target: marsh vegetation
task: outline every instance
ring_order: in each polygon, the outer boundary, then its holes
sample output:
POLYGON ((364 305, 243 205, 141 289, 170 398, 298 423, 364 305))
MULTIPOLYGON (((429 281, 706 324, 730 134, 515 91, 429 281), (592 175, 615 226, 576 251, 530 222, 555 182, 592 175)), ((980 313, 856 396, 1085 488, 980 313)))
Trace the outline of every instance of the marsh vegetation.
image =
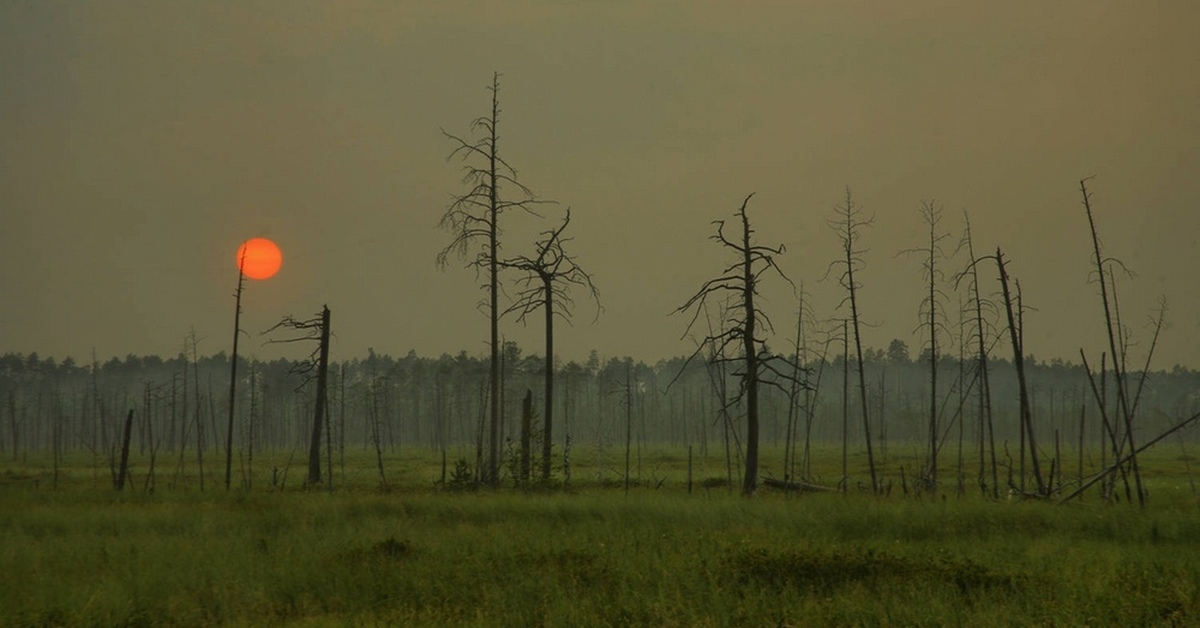
MULTIPOLYGON (((646 455, 662 481, 622 491, 616 477, 558 483, 519 490, 454 491, 440 484, 441 457, 426 449, 401 448, 387 456, 392 482, 386 491, 377 487, 371 452, 351 455, 339 490, 270 487, 262 480, 251 490, 199 492, 196 481, 175 490, 113 492, 94 478, 87 458, 72 454, 62 461, 56 490, 48 454, 6 465, 0 480, 0 564, 0 625, 392 624, 397 625, 1190 625, 1200 619, 1200 565, 1194 560, 1200 524, 1188 470, 1196 461, 1174 454, 1146 457, 1149 504, 1143 509, 1116 506, 1092 495, 1066 507, 1015 498, 996 503, 976 494, 899 499, 862 492, 801 494, 763 490, 747 500, 717 472, 699 478, 687 492, 687 450, 664 446, 646 455)), ((838 475, 838 447, 823 447, 818 458, 835 461, 819 474, 838 475)), ((850 458, 855 473, 867 473, 864 451, 850 458)), ((261 468, 285 464, 283 455, 263 455, 261 468)), ((764 460, 782 459, 781 450, 764 448, 764 460)))

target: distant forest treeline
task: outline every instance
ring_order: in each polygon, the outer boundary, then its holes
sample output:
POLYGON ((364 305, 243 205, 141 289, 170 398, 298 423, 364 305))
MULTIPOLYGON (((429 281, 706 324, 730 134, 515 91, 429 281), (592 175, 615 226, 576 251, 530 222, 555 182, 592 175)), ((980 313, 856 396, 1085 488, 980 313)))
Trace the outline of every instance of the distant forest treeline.
MULTIPOLYGON (((94 364, 11 353, 0 356, 0 453, 17 459, 23 452, 85 450, 107 456, 115 449, 128 410, 135 412, 131 448, 136 452, 204 451, 223 456, 230 372, 229 356, 130 356, 94 364)), ((648 364, 627 358, 603 358, 593 351, 586 361, 557 363, 553 447, 560 452, 568 438, 577 455, 625 445, 627 437, 639 445, 666 444, 739 449, 744 419, 735 400, 739 378, 700 359, 675 358, 648 364)), ((402 445, 450 450, 454 457, 464 457, 485 439, 489 365, 487 356, 457 355, 392 357, 371 352, 367 357, 332 363, 328 406, 334 452, 380 445, 388 451, 402 445)), ((295 360, 252 361, 239 359, 235 446, 239 451, 306 450, 313 420, 314 383, 295 373, 303 363, 295 360)), ((854 450, 863 445, 863 426, 856 420, 858 396, 852 392, 843 405, 844 360, 841 355, 807 361, 804 377, 810 387, 796 391, 793 405, 787 381, 762 388, 763 445, 842 443, 843 433, 854 450)), ((911 359, 905 344, 897 339, 888 350, 870 349, 864 355, 873 437, 881 448, 928 441, 928 359, 911 359)), ((1084 367, 1059 360, 1043 361, 1025 359, 1038 446, 1051 456, 1053 447, 1101 446, 1101 416, 1084 367)), ((938 362, 941 396, 937 400, 944 451, 977 451, 982 441, 974 378, 975 362, 945 355, 938 362)), ((1177 366, 1174 370, 1148 373, 1138 396, 1135 429, 1144 441, 1200 409, 1200 372, 1177 366)), ((532 390, 535 413, 540 407, 544 360, 507 342, 502 353, 502 440, 509 444, 519 438, 523 396, 532 390)), ((997 446, 1019 440, 1016 374, 1009 360, 990 358, 991 389, 997 446)), ((1187 430, 1179 437, 1194 442, 1196 430, 1187 430)), ((857 372, 850 368, 850 386, 857 386, 857 372)), ((1116 403, 1114 389, 1108 386, 1109 405, 1116 403)))

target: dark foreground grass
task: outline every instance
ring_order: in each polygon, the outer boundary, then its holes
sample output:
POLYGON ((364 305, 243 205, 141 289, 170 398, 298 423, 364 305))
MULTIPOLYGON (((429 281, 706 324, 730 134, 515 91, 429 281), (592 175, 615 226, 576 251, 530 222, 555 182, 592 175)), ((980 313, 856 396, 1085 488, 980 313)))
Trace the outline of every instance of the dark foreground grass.
POLYGON ((335 491, 199 491, 195 488, 119 494, 81 482, 34 486, 22 469, 10 469, 0 487, 0 625, 558 625, 1200 625, 1200 513, 1191 499, 1152 501, 1147 510, 1089 501, 1064 507, 1032 502, 991 503, 969 498, 906 499, 832 494, 783 495, 766 492, 747 500, 722 490, 688 493, 676 484, 625 491, 582 486, 573 490, 441 492, 422 480, 384 493, 362 485, 335 491))

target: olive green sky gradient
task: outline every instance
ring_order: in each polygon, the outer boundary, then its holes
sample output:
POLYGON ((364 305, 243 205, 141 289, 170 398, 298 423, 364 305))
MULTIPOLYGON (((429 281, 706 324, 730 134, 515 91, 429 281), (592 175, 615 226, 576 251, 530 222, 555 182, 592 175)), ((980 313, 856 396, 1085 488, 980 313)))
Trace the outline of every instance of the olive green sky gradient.
MULTIPOLYGON (((825 223, 849 186, 876 223, 863 233, 862 303, 868 347, 902 338, 917 352, 922 280, 919 259, 896 254, 923 244, 922 200, 942 205, 952 253, 968 211, 980 253, 1003 247, 1029 307, 1025 348, 1040 359, 1105 349, 1078 181, 1089 174, 1106 250, 1137 274, 1119 285, 1124 317, 1140 357, 1149 339, 1145 325, 1161 294, 1171 309, 1155 366, 1200 365, 1200 9, 1193 2, 677 2, 0 2, 0 350, 77 358, 176 353, 193 325, 205 354, 229 349, 235 282, 234 251, 243 239, 260 235, 277 240, 286 258, 279 276, 246 289, 243 350, 266 360, 295 349, 263 345, 258 333, 286 314, 305 315, 331 306, 337 358, 390 353, 484 353, 487 331, 475 275, 461 268, 437 271, 433 257, 451 236, 435 227, 461 174, 439 129, 461 134, 487 109, 491 73, 502 72, 501 151, 534 191, 572 207, 572 249, 600 287, 606 312, 594 326, 587 301, 557 337, 561 358, 629 355, 650 361, 691 352, 694 342, 681 338, 687 319, 669 314, 729 260, 711 241, 711 220, 729 217, 751 191, 750 214, 762 243, 788 247, 779 265, 807 289, 819 318, 836 318, 842 294, 826 271, 839 243, 825 223)), ((764 288, 780 346, 789 341, 795 302, 788 285, 775 281, 764 288)), ((560 211, 548 207, 545 222, 512 216, 504 250, 518 254, 560 211)), ((539 329, 507 321, 502 330, 531 353, 540 353, 539 329)), ((946 265, 947 276, 967 264, 962 253, 946 265)), ((988 266, 985 288, 997 289, 994 267, 988 266)))

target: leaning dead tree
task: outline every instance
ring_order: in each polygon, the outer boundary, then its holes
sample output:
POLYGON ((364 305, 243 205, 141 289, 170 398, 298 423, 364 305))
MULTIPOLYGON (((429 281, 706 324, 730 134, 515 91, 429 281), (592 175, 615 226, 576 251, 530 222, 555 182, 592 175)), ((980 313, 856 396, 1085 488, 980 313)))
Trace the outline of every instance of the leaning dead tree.
MULTIPOLYGON (((317 341, 318 345, 310 355, 308 360, 299 362, 292 367, 291 372, 302 376, 303 380, 296 390, 300 390, 315 379, 317 387, 314 406, 314 414, 309 451, 307 485, 316 486, 321 483, 320 445, 327 404, 327 381, 330 328, 330 309, 324 305, 320 314, 306 320, 298 320, 291 316, 286 316, 277 324, 263 333, 267 334, 278 329, 289 329, 298 334, 287 338, 270 340, 274 343, 283 343, 317 341)), ((329 476, 332 483, 332 468, 329 476)))
POLYGON ((741 356, 731 359, 741 362, 739 399, 746 399, 747 433, 743 494, 750 495, 757 490, 759 429, 758 396, 762 370, 772 370, 785 382, 793 375, 775 370, 762 347, 764 340, 758 336, 760 328, 773 329, 770 320, 757 306, 755 301, 762 276, 769 271, 792 283, 776 264, 773 257, 784 253, 784 246, 770 247, 753 244, 753 231, 745 209, 752 195, 745 198, 735 215, 740 223, 740 237, 732 241, 724 232, 726 221, 717 220, 712 223, 717 226, 716 233, 709 238, 737 255, 737 260, 725 268, 720 276, 703 283, 699 290, 674 312, 683 313, 692 310, 692 317, 683 336, 689 334, 710 298, 728 303, 722 329, 709 333, 688 362, 701 352, 706 345, 722 355, 727 346, 741 344, 741 356))
POLYGON ((1080 180, 1080 190, 1089 226, 1094 255, 1095 270, 1099 284, 1108 343, 1113 362, 1117 396, 1117 410, 1123 420, 1124 434, 1114 453, 1119 458, 1126 442, 1131 453, 1128 459, 1134 478, 1137 497, 1140 506, 1145 506, 1145 496, 1142 484, 1133 431, 1133 419, 1136 405, 1131 402, 1127 370, 1127 355, 1125 343, 1120 337, 1122 332, 1119 316, 1119 307, 1115 294, 1115 277, 1112 266, 1121 264, 1117 260, 1104 257, 1091 206, 1091 196, 1087 188, 1088 177, 1080 180), (1110 297, 1110 286, 1114 294, 1110 297))
POLYGON ((541 471, 542 480, 550 480, 552 446, 552 421, 554 378, 554 320, 556 315, 570 324, 574 302, 570 294, 571 286, 586 290, 597 306, 596 317, 603 309, 599 301, 599 293, 590 276, 563 247, 572 238, 564 238, 563 233, 570 222, 570 208, 567 208, 562 224, 556 228, 543 232, 542 237, 535 245, 536 255, 532 257, 522 256, 503 261, 501 266, 523 271, 524 275, 518 280, 519 290, 516 301, 506 312, 517 312, 519 321, 524 322, 527 316, 540 309, 544 314, 546 352, 545 356, 545 381, 541 471))
POLYGON ((507 211, 517 209, 532 213, 532 206, 538 203, 530 189, 517 181, 517 171, 500 156, 498 127, 500 116, 499 95, 499 73, 494 73, 492 84, 488 88, 492 96, 490 114, 472 120, 470 128, 475 137, 467 139, 441 131, 455 146, 447 158, 464 162, 462 179, 467 191, 453 196, 438 226, 452 233, 453 239, 436 257, 437 266, 444 269, 452 255, 466 261, 466 265, 486 275, 485 289, 490 328, 490 413, 487 467, 482 480, 493 486, 499 485, 500 369, 500 353, 498 293, 500 216, 507 211), (515 190, 515 198, 504 198, 501 188, 515 190))
POLYGON ((861 318, 858 306, 857 291, 861 286, 855 279, 855 272, 862 264, 861 256, 864 251, 858 247, 859 231, 873 224, 873 217, 865 216, 861 207, 855 204, 849 187, 847 187, 845 205, 836 208, 834 216, 826 222, 840 237, 844 258, 830 264, 830 271, 840 267, 839 284, 847 290, 847 297, 843 300, 843 304, 848 303, 851 311, 850 324, 852 325, 857 359, 861 413, 863 422, 872 492, 878 492, 880 487, 873 453, 860 327, 861 318))
POLYGON ((232 350, 230 362, 230 383, 228 403, 228 414, 226 448, 225 481, 225 487, 227 491, 231 488, 231 484, 234 420, 236 405, 236 395, 238 352, 238 343, 241 331, 240 326, 241 302, 246 276, 243 270, 246 253, 245 246, 238 261, 238 281, 235 293, 235 319, 232 350))
POLYGON ((1014 314, 1014 300, 1009 284, 1009 277, 1001 249, 997 248, 994 258, 997 264, 1009 334, 1014 356, 1013 362, 1016 370, 1018 380, 1020 425, 1022 440, 1020 484, 1021 492, 1025 491, 1025 474, 1024 470, 1025 454, 1024 443, 1028 442, 1028 449, 1037 489, 1036 496, 1048 496, 1050 490, 1043 477, 1033 423, 1024 364, 1022 308, 1020 300, 1019 281, 1017 285, 1016 309, 1014 314))

